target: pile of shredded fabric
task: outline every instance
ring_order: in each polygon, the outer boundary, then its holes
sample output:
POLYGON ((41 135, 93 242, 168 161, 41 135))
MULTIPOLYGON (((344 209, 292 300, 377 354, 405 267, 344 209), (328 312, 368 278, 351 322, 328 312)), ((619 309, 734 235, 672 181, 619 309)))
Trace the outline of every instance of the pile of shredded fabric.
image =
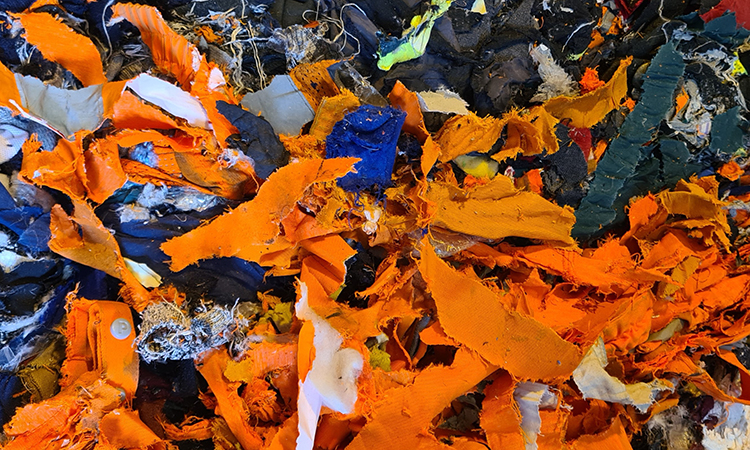
POLYGON ((750 8, 741 0, 685 2, 543 0, 319 3, 292 23, 268 2, 152 2, 148 4, 17 0, 0 13, 0 419, 3 450, 54 449, 352 449, 736 449, 750 447, 750 242, 750 182, 747 125, 750 8))

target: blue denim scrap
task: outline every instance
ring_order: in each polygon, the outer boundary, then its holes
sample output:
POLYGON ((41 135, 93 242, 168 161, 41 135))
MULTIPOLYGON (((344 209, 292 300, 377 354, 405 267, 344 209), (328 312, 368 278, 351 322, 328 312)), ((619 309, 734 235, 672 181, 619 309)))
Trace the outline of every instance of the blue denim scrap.
POLYGON ((344 119, 336 123, 326 141, 326 158, 347 157, 356 157, 362 159, 354 165, 357 172, 348 174, 338 180, 339 186, 348 191, 355 192, 370 188, 374 185, 385 187, 390 186, 396 155, 396 148, 401 129, 406 117, 406 113, 393 107, 378 107, 370 105, 364 105, 356 110, 345 115, 344 119))

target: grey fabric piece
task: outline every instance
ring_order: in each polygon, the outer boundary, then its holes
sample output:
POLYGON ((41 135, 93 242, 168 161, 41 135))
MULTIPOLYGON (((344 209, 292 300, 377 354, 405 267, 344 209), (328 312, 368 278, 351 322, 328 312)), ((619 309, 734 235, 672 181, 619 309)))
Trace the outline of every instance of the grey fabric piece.
POLYGON ((77 90, 67 90, 44 84, 40 79, 16 74, 16 79, 23 106, 33 115, 44 120, 51 126, 65 136, 69 136, 80 130, 96 130, 103 120, 103 112, 102 85, 96 85, 77 90))
POLYGON ((232 333, 234 324, 232 311, 217 305, 200 311, 191 318, 176 305, 170 302, 162 302, 149 305, 143 312, 139 335, 136 339, 137 350, 146 362, 192 359, 202 352, 223 344, 227 342, 232 333))
POLYGON ((290 76, 286 75, 277 75, 265 89, 254 93, 248 93, 242 100, 240 104, 254 114, 261 114, 272 126, 276 133, 296 136, 307 122, 313 120, 315 113, 303 95, 294 84, 290 76))
POLYGON ((24 118, 17 114, 15 116, 10 109, 4 107, 0 107, 0 124, 4 125, 8 125, 25 131, 31 135, 36 135, 36 139, 41 142, 43 150, 52 150, 57 143, 58 137, 52 130, 40 124, 24 118))

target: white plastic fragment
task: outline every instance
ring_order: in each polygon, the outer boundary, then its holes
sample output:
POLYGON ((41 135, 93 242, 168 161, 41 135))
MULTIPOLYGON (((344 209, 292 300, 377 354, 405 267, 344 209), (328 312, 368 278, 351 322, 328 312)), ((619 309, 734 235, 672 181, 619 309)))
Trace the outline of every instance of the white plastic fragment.
POLYGON ((245 95, 241 101, 241 105, 248 109, 253 114, 259 114, 270 123, 276 133, 294 136, 298 135, 302 126, 314 119, 315 113, 311 106, 300 90, 296 86, 289 75, 277 75, 265 89, 245 95))
POLYGON ((590 398, 633 406, 644 414, 653 403, 658 392, 665 390, 673 390, 674 386, 668 381, 656 379, 649 383, 637 383, 626 385, 616 378, 608 374, 605 369, 607 362, 607 355, 603 340, 600 337, 588 351, 578 366, 573 372, 573 379, 580 390, 585 400, 590 398))
POLYGON ((715 401, 714 405, 708 416, 715 415, 718 419, 718 425, 711 429, 703 425, 703 439, 701 443, 706 450, 744 450, 750 448, 750 406, 737 403, 727 403, 719 401, 715 401))
POLYGON ((154 288, 160 286, 162 281, 161 276, 152 270, 148 265, 131 260, 127 258, 123 258, 127 268, 145 288, 154 288))
POLYGON ((23 107, 33 116, 42 120, 42 124, 50 127, 64 136, 69 136, 80 130, 95 130, 102 123, 104 110, 102 95, 102 85, 95 85, 77 90, 68 90, 45 84, 37 78, 15 74, 16 81, 23 107))
POLYGON ((516 387, 513 394, 514 399, 518 406, 519 411, 521 415, 521 422, 520 426, 524 436, 526 450, 538 450, 537 437, 541 430, 541 417, 539 413, 540 407, 555 407, 557 403, 557 398, 550 390, 548 385, 531 382, 521 382, 516 387))
POLYGON ((300 282, 300 298, 295 306, 295 314, 302 320, 311 321, 314 327, 313 343, 315 350, 315 358, 304 382, 300 382, 298 401, 299 433, 296 443, 297 450, 312 450, 320 412, 323 406, 344 414, 351 413, 357 399, 357 379, 363 367, 363 356, 357 351, 350 348, 341 348, 344 338, 327 321, 316 314, 308 305, 307 286, 300 282))
POLYGON ((201 103, 195 98, 188 93, 176 86, 168 82, 147 74, 141 74, 135 78, 130 80, 126 83, 126 87, 131 89, 141 98, 165 110, 174 116, 185 119, 189 125, 206 129, 212 129, 206 112, 201 103))

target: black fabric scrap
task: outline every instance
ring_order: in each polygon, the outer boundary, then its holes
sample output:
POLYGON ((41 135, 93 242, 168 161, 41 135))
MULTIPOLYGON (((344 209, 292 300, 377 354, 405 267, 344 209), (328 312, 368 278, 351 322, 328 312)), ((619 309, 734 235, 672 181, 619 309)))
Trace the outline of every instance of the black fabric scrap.
POLYGON ((264 118, 256 116, 240 107, 223 101, 218 101, 216 105, 219 112, 224 116, 239 130, 239 134, 231 136, 227 139, 228 143, 237 147, 254 160, 256 174, 265 179, 279 167, 287 164, 289 160, 289 153, 281 143, 270 124, 264 118))
POLYGON ((581 200, 584 194, 581 183, 588 174, 587 164, 584 153, 578 145, 569 138, 568 133, 569 129, 563 125, 558 125, 556 133, 560 143, 560 147, 558 151, 544 158, 549 165, 542 173, 542 177, 545 189, 553 196, 559 205, 565 205, 576 206, 581 200))

